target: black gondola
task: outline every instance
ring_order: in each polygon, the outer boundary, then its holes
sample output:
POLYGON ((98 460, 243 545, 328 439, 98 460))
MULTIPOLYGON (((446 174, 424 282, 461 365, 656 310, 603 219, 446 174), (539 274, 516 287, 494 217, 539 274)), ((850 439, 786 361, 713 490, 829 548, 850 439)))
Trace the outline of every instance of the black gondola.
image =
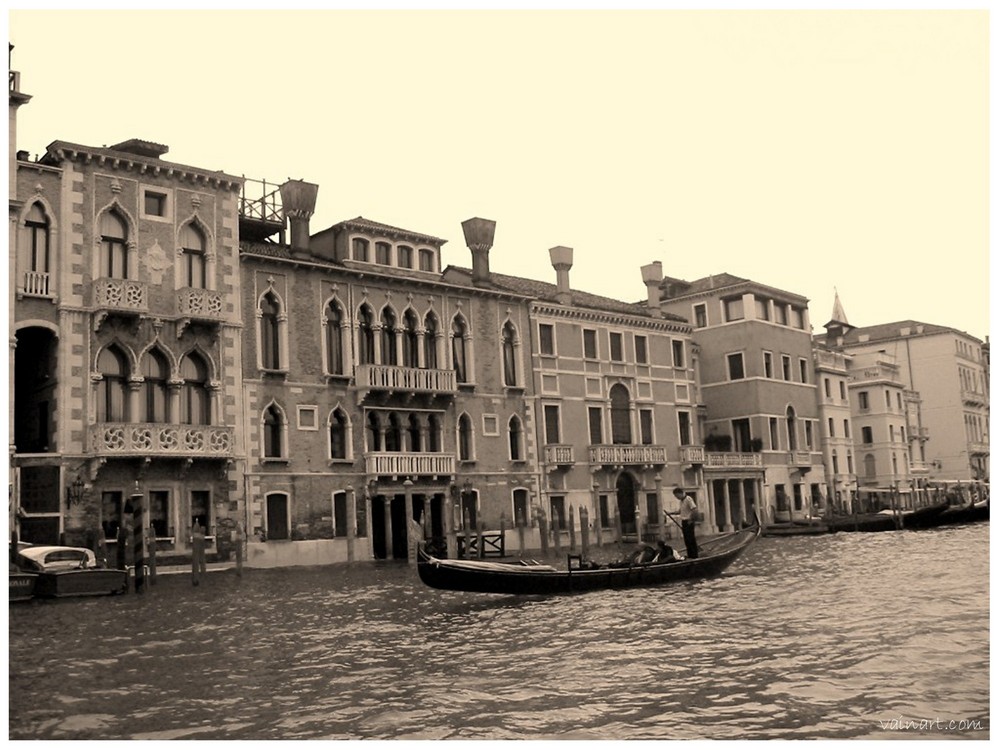
POLYGON ((693 559, 620 566, 611 565, 593 568, 567 566, 563 571, 549 565, 432 558, 421 546, 418 551, 418 574, 427 586, 443 590, 506 594, 541 595, 658 585, 678 581, 704 578, 719 575, 735 561, 760 535, 760 523, 755 519, 753 526, 700 543, 701 556, 693 559))
POLYGON ((830 518, 824 521, 831 532, 848 532, 855 531, 866 532, 893 531, 899 528, 908 529, 919 529, 930 528, 939 525, 939 518, 948 506, 946 502, 911 510, 903 510, 895 512, 888 510, 877 512, 830 518))

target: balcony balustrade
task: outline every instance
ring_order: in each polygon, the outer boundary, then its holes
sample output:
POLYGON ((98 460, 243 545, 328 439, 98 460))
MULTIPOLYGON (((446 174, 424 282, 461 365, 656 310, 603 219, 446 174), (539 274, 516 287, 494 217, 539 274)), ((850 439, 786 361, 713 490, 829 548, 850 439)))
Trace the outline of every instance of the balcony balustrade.
POLYGON ((456 392, 456 379, 454 370, 416 368, 390 365, 369 364, 355 367, 355 375, 357 386, 362 389, 394 392, 417 393, 450 394, 456 392))
POLYGON ((226 426, 144 423, 98 423, 90 427, 90 447, 95 455, 107 457, 118 456, 154 456, 194 458, 201 457, 231 457, 234 449, 234 429, 226 426))
POLYGON ((682 446, 679 450, 680 456, 680 463, 696 465, 705 463, 705 451, 703 446, 682 446))
POLYGON ((186 287, 177 291, 177 307, 179 314, 195 320, 220 321, 224 318, 223 296, 220 291, 206 289, 186 287))
POLYGON ((811 453, 807 451, 790 451, 788 461, 790 465, 798 467, 811 467, 812 465, 811 453))
POLYGON ((27 296, 40 296, 47 297, 51 295, 50 290, 50 274, 46 272, 27 271, 24 273, 23 284, 21 294, 27 296))
POLYGON ((667 450, 665 446, 659 445, 592 445, 589 449, 590 464, 601 465, 662 465, 667 463, 667 450))
POLYGON ((575 463, 574 446, 566 444, 552 444, 545 446, 545 462, 549 465, 571 465, 575 463))
POLYGON ((911 461, 909 467, 911 475, 921 475, 928 474, 930 470, 930 465, 924 461, 911 461))
POLYGON ((368 475, 395 477, 404 476, 453 476, 456 472, 456 454, 439 453, 373 452, 365 454, 365 470, 368 475))
POLYGON ((989 443, 977 442, 969 442, 969 452, 973 455, 989 455, 990 451, 989 443))
POLYGON ((138 314, 148 312, 148 284, 130 279, 100 278, 93 283, 93 308, 106 314, 110 312, 121 312, 138 314))
POLYGON ((986 398, 985 394, 962 387, 961 392, 962 401, 966 404, 971 405, 986 405, 986 398))
POLYGON ((718 468, 763 468, 763 459, 762 454, 753 452, 748 453, 738 452, 706 452, 705 457, 705 468, 713 469, 718 468))

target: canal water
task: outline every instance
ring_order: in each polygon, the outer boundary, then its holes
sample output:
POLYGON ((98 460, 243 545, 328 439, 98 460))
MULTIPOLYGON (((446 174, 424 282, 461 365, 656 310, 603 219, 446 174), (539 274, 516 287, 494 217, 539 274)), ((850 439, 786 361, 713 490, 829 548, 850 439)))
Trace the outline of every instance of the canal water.
POLYGON ((9 606, 9 736, 13 739, 306 739, 542 739, 987 738, 989 734, 989 523, 927 531, 762 539, 721 578, 657 588, 541 598, 439 592, 423 587, 412 568, 396 563, 357 563, 351 566, 211 574, 195 589, 187 576, 161 576, 155 588, 141 596, 28 603, 9 606))

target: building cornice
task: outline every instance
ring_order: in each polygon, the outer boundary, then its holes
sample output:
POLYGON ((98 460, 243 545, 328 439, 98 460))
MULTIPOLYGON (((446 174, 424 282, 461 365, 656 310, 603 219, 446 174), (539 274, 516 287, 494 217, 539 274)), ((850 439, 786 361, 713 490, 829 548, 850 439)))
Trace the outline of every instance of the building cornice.
POLYGON ((667 319, 637 316, 588 308, 563 306, 551 303, 534 301, 531 305, 531 312, 535 315, 547 315, 609 325, 616 325, 624 327, 638 327, 652 330, 667 331, 685 334, 691 334, 693 329, 689 324, 667 319))
POLYGON ((769 297, 777 301, 786 302, 790 304, 800 304, 804 307, 808 306, 808 298, 783 290, 772 287, 750 280, 743 280, 738 282, 699 291, 679 294, 663 299, 663 302, 668 304, 673 302, 729 296, 736 292, 747 292, 762 291, 769 297))

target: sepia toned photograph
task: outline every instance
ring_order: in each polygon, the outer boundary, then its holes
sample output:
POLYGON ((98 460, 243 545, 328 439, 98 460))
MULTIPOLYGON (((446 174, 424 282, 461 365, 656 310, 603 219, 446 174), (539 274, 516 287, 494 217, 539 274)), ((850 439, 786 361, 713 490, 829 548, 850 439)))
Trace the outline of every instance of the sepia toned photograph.
POLYGON ((990 14, 986 9, 436 9, 9 10, 8 166, 8 740, 495 741, 989 740, 990 14))

